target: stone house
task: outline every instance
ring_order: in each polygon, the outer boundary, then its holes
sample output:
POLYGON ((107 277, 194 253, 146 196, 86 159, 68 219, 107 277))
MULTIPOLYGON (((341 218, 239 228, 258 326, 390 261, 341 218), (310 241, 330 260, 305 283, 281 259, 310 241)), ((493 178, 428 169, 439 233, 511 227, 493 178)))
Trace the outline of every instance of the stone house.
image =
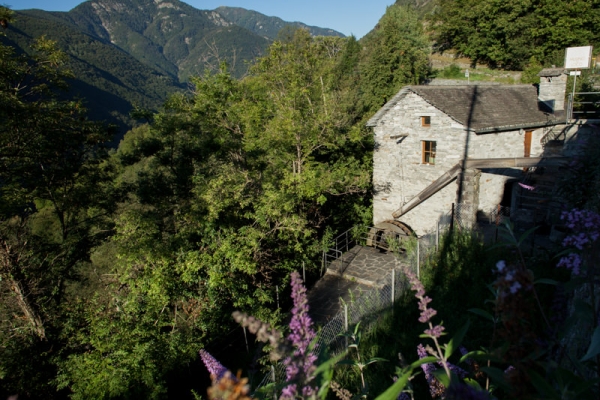
POLYGON ((433 231, 440 220, 447 217, 454 204, 460 204, 471 224, 478 214, 490 212, 503 202, 510 207, 513 183, 521 181, 528 167, 538 166, 548 162, 548 150, 545 145, 565 123, 564 100, 567 76, 562 69, 546 69, 540 73, 541 85, 513 85, 405 86, 368 121, 367 126, 372 127, 375 140, 373 178, 374 191, 373 206, 374 225, 400 221, 419 235, 433 231))

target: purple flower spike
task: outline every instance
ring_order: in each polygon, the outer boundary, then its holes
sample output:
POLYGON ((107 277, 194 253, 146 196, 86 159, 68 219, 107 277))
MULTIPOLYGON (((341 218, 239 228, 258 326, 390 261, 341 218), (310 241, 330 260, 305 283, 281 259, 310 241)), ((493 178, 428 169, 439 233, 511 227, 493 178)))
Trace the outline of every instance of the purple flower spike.
POLYGON ((318 388, 309 385, 310 381, 315 377, 311 376, 316 368, 314 364, 317 358, 314 354, 308 352, 308 348, 311 342, 315 337, 315 333, 312 327, 312 321, 308 313, 309 309, 306 293, 306 289, 300 276, 297 272, 293 272, 291 276, 292 292, 292 297, 294 305, 292 309, 292 317, 289 326, 291 332, 287 339, 295 349, 291 357, 285 358, 284 363, 286 369, 287 381, 291 383, 283 389, 280 399, 292 399, 298 396, 298 390, 303 397, 309 397, 313 395, 317 392, 318 388))
POLYGON ((425 330, 424 333, 437 339, 441 336, 445 328, 440 325, 433 326, 431 323, 431 318, 437 314, 437 311, 427 306, 433 300, 428 296, 427 296, 423 285, 417 277, 412 271, 406 270, 405 273, 409 280, 412 290, 416 292, 415 296, 419 301, 418 306, 421 311, 419 322, 429 324, 430 328, 425 330))
POLYGON ((211 354, 206 351, 202 349, 199 352, 201 358, 205 366, 211 375, 214 376, 217 381, 221 380, 226 374, 230 374, 233 377, 229 370, 216 360, 211 354))
MULTIPOLYGON (((572 247, 580 251, 592 246, 595 241, 600 237, 600 215, 588 210, 573 209, 562 213, 561 218, 572 231, 562 242, 563 246, 568 247, 572 247)), ((576 253, 571 253, 562 257, 557 265, 559 267, 565 267, 571 270, 573 275, 579 275, 582 264, 582 259, 580 255, 576 253)))
MULTIPOLYGON (((432 398, 441 397, 445 394, 445 389, 441 383, 435 378, 434 374, 435 368, 434 364, 430 363, 426 363, 421 365, 421 367, 425 375, 426 380, 429 386, 430 392, 432 398)), ((417 347, 417 353, 420 359, 427 357, 427 350, 420 343, 417 347)))

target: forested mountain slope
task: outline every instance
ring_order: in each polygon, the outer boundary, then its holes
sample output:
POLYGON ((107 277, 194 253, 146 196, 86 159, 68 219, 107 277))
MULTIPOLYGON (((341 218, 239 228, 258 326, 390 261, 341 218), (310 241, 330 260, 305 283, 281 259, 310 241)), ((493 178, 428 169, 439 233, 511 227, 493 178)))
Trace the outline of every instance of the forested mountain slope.
MULTIPOLYGON (((220 62, 227 61, 234 76, 243 76, 247 71, 247 62, 263 54, 268 45, 276 36, 278 30, 285 26, 300 24, 287 22, 275 17, 268 17, 253 11, 223 7, 216 10, 200 10, 178 0, 159 1, 141 0, 96 0, 84 2, 67 13, 52 12, 52 15, 76 26, 85 32, 103 39, 119 47, 149 66, 185 81, 191 76, 202 75, 205 69, 218 70, 220 62), (270 34, 259 33, 249 26, 259 22, 270 34)), ((331 30, 310 27, 311 33, 317 35, 329 34, 344 36, 331 30)))
MULTIPOLYGON (((281 27, 303 25, 299 23, 289 23, 275 17, 268 17, 252 11, 222 7, 215 11, 199 10, 177 0, 163 1, 141 0, 95 0, 84 2, 69 12, 50 12, 39 10, 18 11, 1 40, 21 50, 28 49, 34 39, 43 35, 57 42, 59 47, 69 56, 68 65, 75 75, 71 82, 71 95, 83 98, 90 111, 89 117, 117 124, 120 128, 120 134, 115 140, 115 145, 134 122, 128 115, 134 107, 158 111, 170 93, 186 88, 188 77, 203 75, 206 70, 217 71, 222 62, 226 62, 233 76, 240 77, 246 74, 252 61, 263 54, 281 27), (260 21, 270 35, 256 34, 235 22, 260 21), (226 16, 236 19, 231 22, 226 16)), ((311 26, 311 34, 327 34, 343 36, 337 32, 311 26)))
POLYGON ((344 35, 336 31, 331 29, 309 26, 301 22, 288 22, 276 17, 267 16, 258 12, 238 7, 228 7, 222 6, 214 10, 226 19, 234 23, 270 40, 277 39, 278 32, 285 27, 298 28, 302 28, 308 30, 312 36, 334 36, 343 37, 344 35))
POLYGON ((205 68, 218 68, 219 62, 227 60, 236 75, 243 75, 246 67, 240 60, 254 58, 262 54, 269 42, 262 37, 251 33, 226 20, 216 12, 197 9, 177 0, 157 2, 145 0, 97 0, 83 3, 62 16, 67 21, 118 46, 145 64, 185 81, 191 75, 200 75, 205 68), (233 61, 236 56, 241 62, 235 66, 233 61))
POLYGON ((141 108, 156 110, 160 108, 169 94, 182 89, 182 85, 173 77, 159 72, 143 64, 122 50, 108 42, 82 32, 73 25, 62 22, 49 13, 34 11, 17 12, 15 18, 5 31, 6 36, 0 38, 5 43, 20 49, 29 49, 34 39, 44 36, 57 42, 60 49, 68 55, 68 66, 75 76, 70 81, 70 92, 66 94, 71 97, 83 98, 91 119, 102 120, 116 124, 120 127, 121 136, 134 123, 129 117, 129 113, 134 105, 141 108))

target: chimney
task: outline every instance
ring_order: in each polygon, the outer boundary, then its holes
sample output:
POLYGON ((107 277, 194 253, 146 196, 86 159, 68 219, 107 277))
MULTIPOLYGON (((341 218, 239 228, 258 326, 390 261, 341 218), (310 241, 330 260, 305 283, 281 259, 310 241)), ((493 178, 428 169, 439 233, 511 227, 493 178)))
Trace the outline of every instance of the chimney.
POLYGON ((540 80, 538 91, 538 100, 546 105, 553 113, 559 111, 564 111, 565 107, 564 105, 567 80, 567 75, 565 69, 561 68, 546 68, 538 73, 540 80))

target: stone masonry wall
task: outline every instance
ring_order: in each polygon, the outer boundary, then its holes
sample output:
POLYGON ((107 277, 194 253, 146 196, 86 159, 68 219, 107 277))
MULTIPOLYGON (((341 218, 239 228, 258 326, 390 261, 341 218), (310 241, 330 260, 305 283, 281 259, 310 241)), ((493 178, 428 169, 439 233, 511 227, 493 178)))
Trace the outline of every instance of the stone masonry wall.
POLYGON ((567 74, 563 74, 559 76, 549 77, 540 77, 539 94, 539 99, 545 102, 551 108, 555 111, 563 110, 565 109, 564 105, 565 93, 567 81, 567 74))
MULTIPOLYGON (((393 218, 392 213, 459 162, 467 155, 471 158, 487 158, 522 157, 524 150, 524 134, 518 131, 484 134, 480 135, 466 131, 465 127, 428 103, 416 94, 410 92, 387 112, 374 129, 375 144, 373 174, 374 196, 373 202, 374 224, 393 218), (422 164, 422 141, 436 141, 435 165, 422 164), (429 127, 421 126, 421 116, 428 116, 432 119, 429 127)), ((406 214, 399 218, 420 235, 435 229, 437 222, 451 211, 451 206, 457 197, 457 185, 455 181, 406 214)), ((493 207, 500 202, 506 177, 498 179, 496 170, 494 174, 482 174, 480 186, 480 206, 493 207)), ((541 129, 532 133, 531 157, 539 156, 543 150, 540 141, 543 134, 541 129)))

